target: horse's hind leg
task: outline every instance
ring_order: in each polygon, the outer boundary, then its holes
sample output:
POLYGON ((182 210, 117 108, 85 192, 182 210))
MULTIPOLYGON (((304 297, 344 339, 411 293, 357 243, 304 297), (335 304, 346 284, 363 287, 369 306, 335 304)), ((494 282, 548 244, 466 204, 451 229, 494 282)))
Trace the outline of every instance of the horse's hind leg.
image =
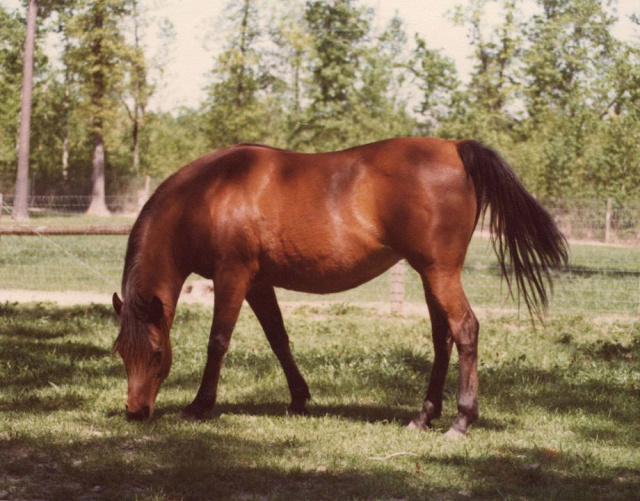
POLYGON ((198 420, 215 406, 219 378, 223 360, 228 350, 232 333, 236 323, 248 289, 250 272, 243 268, 234 270, 228 269, 220 272, 214 279, 214 314, 208 346, 207 360, 200 387, 193 402, 182 411, 181 418, 188 420, 198 420))
POLYGON ((291 352, 288 338, 281 313, 273 287, 268 285, 255 284, 247 295, 247 300, 257 317, 265 333, 267 338, 283 369, 286 377, 291 395, 291 403, 288 411, 290 415, 307 415, 306 403, 311 397, 308 386, 299 370, 291 352))
POLYGON ((459 271, 447 272, 441 269, 431 268, 422 275, 426 297, 431 317, 435 352, 435 359, 427 395, 421 413, 412 421, 411 426, 423 429, 428 428, 431 420, 440 416, 442 406, 443 390, 448 367, 452 343, 455 343, 459 356, 459 386, 458 415, 446 436, 453 437, 465 434, 469 426, 478 416, 478 400, 477 350, 479 325, 463 291, 459 271))
POLYGON ((442 412, 443 392, 448 369, 453 341, 446 316, 434 299, 428 297, 427 302, 429 309, 432 328, 432 338, 434 349, 434 360, 425 401, 421 413, 410 422, 409 427, 425 430, 429 429, 432 420, 440 417, 442 412))

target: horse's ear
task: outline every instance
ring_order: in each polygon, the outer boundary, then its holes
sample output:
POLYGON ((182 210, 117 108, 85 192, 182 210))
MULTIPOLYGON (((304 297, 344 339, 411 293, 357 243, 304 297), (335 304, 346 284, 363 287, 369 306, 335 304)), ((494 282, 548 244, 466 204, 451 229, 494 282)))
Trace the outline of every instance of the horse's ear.
POLYGON ((121 299, 118 297, 117 293, 114 293, 112 297, 112 303, 115 311, 118 316, 122 315, 121 314, 122 307, 123 303, 121 299))
POLYGON ((153 323, 157 323, 163 318, 164 314, 163 304, 161 300, 156 296, 154 296, 149 305, 149 320, 153 323))

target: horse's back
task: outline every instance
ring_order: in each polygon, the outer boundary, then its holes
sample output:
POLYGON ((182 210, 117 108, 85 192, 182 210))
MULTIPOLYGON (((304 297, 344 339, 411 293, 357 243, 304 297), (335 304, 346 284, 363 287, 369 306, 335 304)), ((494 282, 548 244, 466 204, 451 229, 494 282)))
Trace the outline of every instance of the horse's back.
POLYGON ((256 145, 240 145, 222 150, 201 158, 183 169, 174 181, 172 204, 183 204, 182 216, 176 227, 195 266, 195 271, 206 276, 214 265, 207 260, 240 261, 255 267, 257 275, 274 285, 312 292, 333 292, 350 288, 374 278, 407 254, 425 247, 437 227, 467 228, 476 214, 466 215, 470 207, 475 207, 475 200, 469 201, 468 180, 453 142, 438 139, 402 138, 374 143, 332 153, 304 154, 256 145), (457 220, 446 223, 447 214, 457 220))

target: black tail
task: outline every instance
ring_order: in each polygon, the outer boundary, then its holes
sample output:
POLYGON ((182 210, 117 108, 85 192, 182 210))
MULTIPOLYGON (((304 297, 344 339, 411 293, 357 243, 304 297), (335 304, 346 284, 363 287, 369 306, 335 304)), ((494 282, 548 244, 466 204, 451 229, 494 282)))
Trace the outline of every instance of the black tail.
POLYGON ((552 285, 550 270, 568 264, 568 248, 566 240, 547 211, 527 192, 508 163, 496 152, 477 141, 465 140, 457 143, 457 151, 463 162, 465 169, 474 182, 477 197, 478 217, 490 206, 490 229, 493 246, 498 258, 503 276, 507 281, 511 293, 512 274, 515 274, 517 290, 523 297, 530 312, 541 318, 548 305, 548 298, 546 284, 552 285))

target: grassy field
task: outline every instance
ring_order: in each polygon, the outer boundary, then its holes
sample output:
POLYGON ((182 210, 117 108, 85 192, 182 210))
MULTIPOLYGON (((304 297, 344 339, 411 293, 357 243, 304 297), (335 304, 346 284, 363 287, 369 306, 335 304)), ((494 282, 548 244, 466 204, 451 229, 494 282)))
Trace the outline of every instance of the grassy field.
MULTIPOLYGON (((119 289, 126 245, 126 236, 44 237, 18 236, 1 236, 0 241, 0 289, 72 290, 111 293, 119 289)), ((636 315, 640 314, 640 247, 622 247, 598 245, 572 244, 570 270, 559 274, 551 309, 554 312, 591 312, 636 315)), ((495 256, 486 238, 476 237, 470 246, 464 273, 465 288, 473 306, 484 308, 516 308, 516 304, 507 298, 506 286, 500 278, 495 256)), ((280 298, 285 301, 388 302, 390 294, 390 272, 355 290, 337 295, 317 296, 280 291, 280 298)), ((424 298, 419 277, 410 269, 406 276, 406 302, 422 304, 424 298)))
POLYGON ((420 406, 432 360, 428 321, 422 316, 392 317, 371 309, 345 305, 289 307, 285 314, 297 359, 314 395, 310 418, 289 419, 284 416, 288 401, 285 381, 254 316, 247 310, 243 312, 224 368, 217 410, 202 423, 179 422, 177 412, 194 397, 203 367, 210 316, 208 309, 182 307, 173 331, 175 365, 159 396, 156 417, 149 423, 129 423, 124 418, 125 377, 121 361, 109 354, 117 328, 107 306, 61 308, 48 305, 0 305, 0 499, 152 500, 225 499, 252 500, 430 499, 453 500, 484 499, 633 500, 640 491, 640 423, 637 416, 640 393, 640 322, 629 319, 603 320, 567 314, 555 315, 543 329, 513 316, 484 313, 481 318, 480 387, 481 418, 463 441, 447 441, 442 435, 454 418, 457 373, 456 355, 448 381, 444 415, 432 432, 420 433, 403 428, 420 406))

